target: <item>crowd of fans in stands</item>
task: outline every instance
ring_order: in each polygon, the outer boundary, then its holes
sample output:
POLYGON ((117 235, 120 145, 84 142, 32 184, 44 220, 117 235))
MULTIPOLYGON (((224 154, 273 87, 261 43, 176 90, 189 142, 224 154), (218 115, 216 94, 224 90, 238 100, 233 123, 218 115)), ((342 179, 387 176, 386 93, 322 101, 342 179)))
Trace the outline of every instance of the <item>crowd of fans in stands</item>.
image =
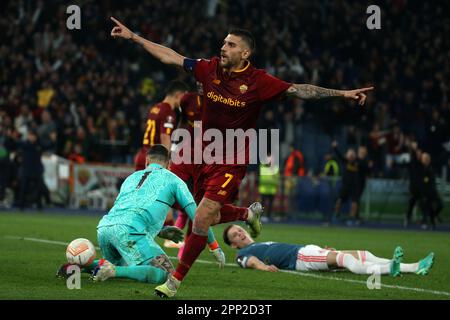
POLYGON ((172 0, 160 1, 103 1, 87 2, 81 5, 81 30, 67 30, 66 25, 66 6, 57 1, 2 1, 0 56, 0 157, 15 163, 10 155, 19 153, 21 141, 26 140, 29 132, 36 132, 41 151, 56 154, 80 163, 88 161, 119 163, 132 163, 133 155, 140 146, 148 107, 159 101, 168 82, 176 78, 192 82, 192 78, 182 71, 162 65, 137 45, 124 41, 111 41, 110 34, 112 24, 108 17, 114 16, 145 37, 169 47, 189 57, 206 58, 219 54, 223 38, 231 26, 246 28, 254 33, 257 43, 253 64, 287 81, 344 89, 375 85, 375 90, 369 97, 365 109, 338 99, 309 102, 286 100, 264 109, 260 118, 260 126, 266 128, 280 128, 284 140, 288 134, 285 128, 293 127, 297 135, 305 123, 314 123, 333 139, 340 132, 344 132, 347 147, 366 145, 374 165, 373 176, 390 176, 394 165, 403 161, 401 155, 407 152, 407 144, 415 140, 421 149, 431 154, 432 164, 437 169, 449 165, 450 133, 450 56, 448 11, 450 4, 443 1, 435 2, 399 0, 386 1, 382 5, 382 30, 367 30, 366 25, 366 3, 357 1, 260 1, 256 0, 228 1, 211 0, 193 1, 172 0))

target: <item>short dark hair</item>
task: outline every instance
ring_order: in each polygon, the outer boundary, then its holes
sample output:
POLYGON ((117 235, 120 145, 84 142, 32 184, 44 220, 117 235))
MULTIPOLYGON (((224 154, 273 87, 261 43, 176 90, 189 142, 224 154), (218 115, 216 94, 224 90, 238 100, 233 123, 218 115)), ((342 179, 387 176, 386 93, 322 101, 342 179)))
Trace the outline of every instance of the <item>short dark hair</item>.
POLYGON ((233 35, 238 36, 244 40, 244 42, 246 42, 250 49, 252 53, 254 52, 256 48, 256 44, 255 39, 252 33, 249 31, 245 29, 235 28, 231 28, 228 33, 233 35))
POLYGON ((159 161, 168 161, 169 159, 169 152, 165 146, 161 144, 156 144, 152 146, 151 146, 147 152, 147 156, 152 159, 159 161))
POLYGON ((224 230, 223 233, 223 239, 225 243, 229 246, 231 246, 231 242, 228 237, 228 231, 234 226, 236 225, 233 224, 228 225, 224 230))
POLYGON ((187 84, 181 81, 171 81, 167 87, 166 91, 166 95, 172 95, 177 92, 182 91, 180 92, 189 91, 189 88, 187 84))

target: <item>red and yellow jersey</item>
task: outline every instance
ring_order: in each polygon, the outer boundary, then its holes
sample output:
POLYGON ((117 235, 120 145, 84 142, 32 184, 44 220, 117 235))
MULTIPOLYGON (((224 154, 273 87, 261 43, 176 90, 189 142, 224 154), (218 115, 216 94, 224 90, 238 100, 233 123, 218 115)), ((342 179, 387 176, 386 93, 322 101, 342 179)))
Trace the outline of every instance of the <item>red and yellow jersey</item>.
MULTIPOLYGON (((225 136, 227 129, 243 129, 244 131, 255 128, 260 110, 264 103, 278 98, 292 85, 268 74, 263 70, 257 69, 247 62, 244 68, 240 70, 236 70, 229 73, 224 71, 220 65, 218 57, 214 57, 209 60, 201 59, 196 60, 190 59, 185 59, 184 63, 185 67, 188 71, 192 71, 197 81, 203 84, 203 97, 202 130, 217 129, 225 136)), ((244 152, 248 158, 250 142, 235 146, 235 151, 234 156, 244 152)), ((225 156, 226 143, 224 143, 222 152, 225 156)), ((204 144, 204 148, 209 143, 204 144)))
POLYGON ((170 136, 175 128, 176 124, 176 115, 169 104, 161 102, 150 108, 147 118, 146 128, 143 139, 143 146, 147 146, 149 147, 161 143, 161 134, 166 134, 170 136))

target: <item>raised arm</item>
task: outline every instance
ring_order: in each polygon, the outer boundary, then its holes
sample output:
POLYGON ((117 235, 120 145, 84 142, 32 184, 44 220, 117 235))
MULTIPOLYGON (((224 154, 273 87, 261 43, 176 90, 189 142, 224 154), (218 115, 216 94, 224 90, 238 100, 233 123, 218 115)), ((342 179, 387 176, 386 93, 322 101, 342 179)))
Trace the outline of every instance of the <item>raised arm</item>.
POLYGON ((340 97, 344 98, 351 99, 358 101, 359 105, 364 105, 367 95, 364 93, 373 90, 373 87, 370 87, 352 90, 338 90, 325 88, 312 85, 308 84, 292 84, 286 92, 288 96, 294 97, 302 99, 318 99, 334 97, 340 97))
POLYGON ((163 46, 145 39, 142 37, 134 33, 119 21, 113 17, 111 19, 116 25, 111 32, 111 36, 115 37, 119 37, 131 40, 143 46, 146 51, 165 64, 173 65, 182 67, 185 57, 179 54, 170 48, 163 46))

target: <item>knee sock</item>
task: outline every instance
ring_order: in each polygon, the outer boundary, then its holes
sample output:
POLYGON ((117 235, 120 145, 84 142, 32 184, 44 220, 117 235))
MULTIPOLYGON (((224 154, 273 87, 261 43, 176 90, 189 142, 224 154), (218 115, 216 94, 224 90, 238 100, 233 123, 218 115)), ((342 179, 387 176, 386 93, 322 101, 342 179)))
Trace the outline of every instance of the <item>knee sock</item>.
POLYGON ((390 263, 391 260, 390 259, 380 258, 372 254, 371 252, 367 251, 356 251, 358 252, 359 260, 363 263, 367 262, 381 264, 390 263))
POLYGON ((126 278, 136 280, 140 282, 144 282, 154 284, 159 284, 163 283, 166 279, 168 274, 163 270, 159 268, 149 265, 138 265, 134 266, 115 266, 115 277, 122 278, 126 278))
POLYGON ((185 247, 183 251, 182 256, 173 275, 178 280, 182 281, 188 272, 192 265, 205 247, 207 242, 207 236, 199 235, 193 232, 192 232, 185 242, 185 247))
POLYGON ((368 275, 374 273, 374 267, 378 267, 375 269, 381 273, 379 274, 390 274, 390 263, 375 263, 367 262, 363 263, 352 255, 347 253, 339 252, 336 258, 338 266, 345 268, 353 273, 358 274, 366 274, 368 275))
POLYGON ((245 221, 247 220, 249 211, 248 208, 234 206, 230 204, 224 204, 220 211, 220 223, 224 223, 236 221, 245 221))
POLYGON ((193 224, 191 220, 189 220, 187 232, 186 230, 185 240, 187 240, 188 236, 189 237, 192 232, 192 228, 193 224))
POLYGON ((401 263, 400 266, 400 271, 404 273, 415 273, 418 269, 418 263, 412 263, 408 264, 404 263, 401 263))
POLYGON ((188 215, 183 212, 179 211, 179 214, 174 225, 180 229, 184 229, 185 226, 188 220, 188 215))
MULTIPOLYGON (((390 264, 391 260, 390 259, 375 257, 371 252, 367 251, 358 251, 359 258, 362 263, 369 262, 367 263, 384 264, 390 264)), ((418 263, 412 263, 408 264, 404 263, 400 263, 400 271, 404 273, 415 273, 418 269, 418 263)))

